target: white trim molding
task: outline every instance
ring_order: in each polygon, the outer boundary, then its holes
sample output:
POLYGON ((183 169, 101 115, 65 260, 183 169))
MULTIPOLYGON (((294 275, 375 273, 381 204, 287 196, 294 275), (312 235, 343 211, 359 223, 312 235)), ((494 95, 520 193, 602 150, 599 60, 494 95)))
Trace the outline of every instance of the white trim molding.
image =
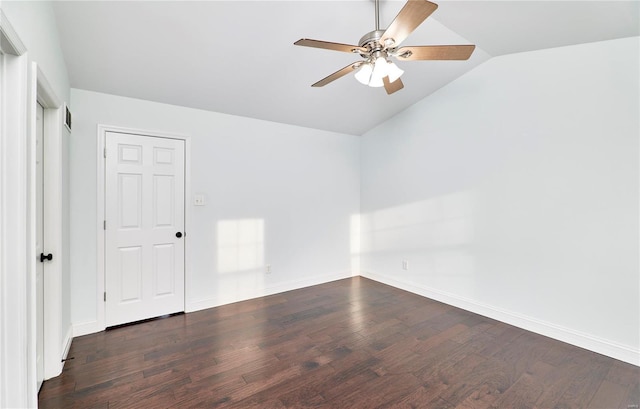
POLYGON ((101 331, 106 329, 105 304, 103 296, 105 289, 105 232, 103 225, 105 218, 105 161, 104 152, 107 132, 113 132, 152 137, 185 140, 185 146, 185 234, 184 238, 185 248, 185 281, 184 310, 188 309, 186 303, 191 274, 191 262, 188 249, 190 242, 189 234, 191 223, 191 208, 188 204, 188 200, 191 196, 191 136, 174 134, 159 131, 147 130, 99 124, 97 128, 97 150, 96 155, 97 161, 97 177, 96 181, 97 195, 96 229, 97 233, 96 266, 97 275, 96 290, 96 304, 97 318, 95 322, 80 323, 74 325, 74 336, 78 336, 101 331))
POLYGON ((26 53, 27 49, 17 34, 15 30, 4 13, 2 9, 0 9, 0 50, 6 54, 11 54, 16 56, 20 56, 26 53))
POLYGON ((64 362, 67 358, 70 350, 71 345, 74 335, 73 330, 74 330, 72 325, 69 325, 65 336, 62 343, 62 359, 61 357, 62 366, 64 366, 64 362))
MULTIPOLYGON (((44 227, 44 236, 45 252, 54 254, 54 259, 44 265, 44 379, 49 379, 59 375, 63 369, 61 343, 63 339, 62 318, 62 268, 64 254, 62 232, 62 167, 63 124, 61 112, 64 105, 51 86, 45 75, 36 63, 32 63, 32 80, 36 93, 30 106, 30 125, 32 129, 29 142, 30 158, 29 163, 31 205, 30 223, 34 226, 31 231, 34 236, 33 245, 35 249, 35 148, 35 122, 36 100, 44 107, 44 131, 46 148, 44 152, 44 227)), ((35 293, 35 265, 30 275, 35 293)), ((35 303, 31 306, 35 309, 35 303)))
POLYGON ((0 8, 0 407, 37 407, 35 363, 30 357, 29 329, 31 322, 29 318, 28 275, 28 186, 27 160, 29 84, 29 69, 26 48, 0 8))
POLYGON ((409 283, 389 277, 383 274, 362 271, 362 276, 376 281, 438 301, 530 331, 622 361, 635 365, 640 367, 640 351, 636 349, 588 334, 499 308, 428 287, 409 283))
POLYGON ((104 322, 100 323, 96 320, 97 321, 89 321, 76 324, 73 324, 72 329, 73 327, 73 338, 77 337, 95 333, 99 332, 104 330, 105 328, 104 322))

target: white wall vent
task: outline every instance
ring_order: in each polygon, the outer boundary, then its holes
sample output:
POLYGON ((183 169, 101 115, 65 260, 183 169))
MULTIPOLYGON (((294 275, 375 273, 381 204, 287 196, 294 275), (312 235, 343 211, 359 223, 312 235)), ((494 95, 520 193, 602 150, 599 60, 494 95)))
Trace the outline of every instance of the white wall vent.
POLYGON ((71 132, 72 122, 71 112, 66 104, 64 104, 64 123, 67 129, 71 132))

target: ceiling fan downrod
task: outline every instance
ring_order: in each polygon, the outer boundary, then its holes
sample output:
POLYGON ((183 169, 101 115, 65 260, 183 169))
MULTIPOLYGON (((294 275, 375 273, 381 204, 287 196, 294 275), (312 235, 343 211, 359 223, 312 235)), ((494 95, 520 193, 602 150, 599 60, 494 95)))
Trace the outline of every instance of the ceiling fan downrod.
POLYGON ((384 31, 380 29, 380 21, 379 0, 375 0, 375 30, 368 33, 363 36, 358 43, 360 47, 366 48, 368 52, 366 53, 360 53, 363 58, 369 58, 378 52, 382 51, 384 47, 378 42, 384 33, 384 31))

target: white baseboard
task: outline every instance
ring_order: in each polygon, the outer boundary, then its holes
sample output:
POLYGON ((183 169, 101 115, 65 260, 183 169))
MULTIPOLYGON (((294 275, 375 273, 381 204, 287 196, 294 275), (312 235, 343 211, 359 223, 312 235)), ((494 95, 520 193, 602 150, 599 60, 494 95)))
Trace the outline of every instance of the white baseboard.
POLYGON ((65 336, 62 347, 62 361, 66 360, 70 349, 73 338, 73 326, 70 325, 65 336))
MULTIPOLYGON (((530 331, 635 365, 640 367, 640 351, 631 347, 585 333, 503 309, 428 287, 405 282, 377 273, 362 271, 361 276, 478 314, 530 331)), ((249 297, 239 298, 213 298, 189 302, 186 303, 185 312, 189 313, 228 304, 280 293, 347 278, 354 276, 348 271, 337 274, 318 276, 276 284, 257 291, 249 297)), ((73 325, 73 337, 99 332, 105 329, 96 320, 73 325)), ((65 348, 64 359, 68 353, 72 338, 67 334, 68 341, 65 348)))
MULTIPOLYGON (((260 289, 256 289, 255 293, 248 296, 235 298, 230 297, 218 298, 213 298, 189 302, 185 304, 185 312, 188 313, 246 300, 275 294, 302 288, 347 278, 352 277, 351 271, 345 271, 340 273, 310 277, 304 279, 280 283, 260 289)), ((98 332, 105 330, 104 326, 99 325, 98 321, 90 321, 73 325, 73 338, 98 332)))
POLYGON ((104 327, 99 325, 98 321, 90 321, 86 322, 77 324, 73 324, 73 337, 76 337, 90 334, 102 331, 105 329, 104 327))
POLYGON ((269 286, 257 291, 256 293, 244 298, 212 298, 198 301, 188 302, 186 306, 186 312, 188 313, 233 303, 280 293, 325 283, 338 280, 352 277, 351 271, 348 271, 335 274, 310 277, 300 280, 290 281, 269 286))
POLYGON ((51 379, 60 375, 64 368, 64 361, 68 354, 71 344, 73 337, 73 328, 70 324, 61 345, 61 357, 59 361, 55 361, 55 366, 51 368, 46 372, 44 376, 45 380, 51 379))
POLYGON ((361 276, 444 303, 533 332, 607 356, 635 365, 640 367, 640 351, 631 347, 585 333, 499 308, 435 289, 405 282, 386 276, 382 274, 362 271, 361 276))
POLYGON ((352 277, 350 270, 344 272, 327 275, 317 276, 306 278, 302 280, 298 280, 281 283, 268 287, 267 287, 265 296, 267 295, 271 295, 294 290, 335 281, 352 277))

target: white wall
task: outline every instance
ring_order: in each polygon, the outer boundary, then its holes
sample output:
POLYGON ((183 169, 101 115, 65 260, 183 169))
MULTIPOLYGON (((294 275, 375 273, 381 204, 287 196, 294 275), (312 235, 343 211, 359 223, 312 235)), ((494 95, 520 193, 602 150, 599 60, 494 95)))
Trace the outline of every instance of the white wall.
POLYGON ((639 38, 630 38, 505 56, 492 59, 363 136, 361 149, 362 267, 364 275, 640 365, 639 197, 639 91, 638 80, 639 38), (409 260, 409 270, 402 270, 402 259, 409 260))
POLYGON ((38 63, 59 98, 64 101, 69 101, 70 91, 69 81, 65 62, 62 54, 53 7, 50 1, 16 1, 2 0, 2 9, 16 31, 27 48, 30 60, 38 63))
MULTIPOLYGON (((47 1, 5 1, 1 2, 3 11, 27 48, 29 60, 37 63, 58 98, 70 106, 70 88, 68 75, 60 44, 55 17, 51 2, 47 1)), ((58 255, 61 262, 62 282, 62 317, 60 334, 63 338, 59 343, 66 344, 65 337, 71 324, 69 282, 70 277, 69 230, 69 165, 68 158, 70 134, 63 126, 62 135, 62 216, 62 244, 63 254, 58 255)))
POLYGON ((202 207, 193 206, 193 196, 187 202, 192 211, 192 221, 188 233, 188 255, 192 263, 187 278, 187 310, 204 308, 344 277, 351 276, 351 217, 359 212, 359 141, 357 137, 121 97, 72 89, 72 101, 75 108, 74 136, 71 148, 71 177, 72 315, 77 334, 95 330, 96 310, 96 152, 97 125, 101 124, 160 131, 192 137, 192 192, 205 194, 207 205, 202 207), (261 224, 265 227, 263 236, 256 232, 253 249, 238 247, 230 237, 218 238, 239 227, 258 231, 261 224), (264 251, 264 258, 250 256, 252 250, 264 251), (272 264, 272 274, 265 275, 265 264, 272 264))

